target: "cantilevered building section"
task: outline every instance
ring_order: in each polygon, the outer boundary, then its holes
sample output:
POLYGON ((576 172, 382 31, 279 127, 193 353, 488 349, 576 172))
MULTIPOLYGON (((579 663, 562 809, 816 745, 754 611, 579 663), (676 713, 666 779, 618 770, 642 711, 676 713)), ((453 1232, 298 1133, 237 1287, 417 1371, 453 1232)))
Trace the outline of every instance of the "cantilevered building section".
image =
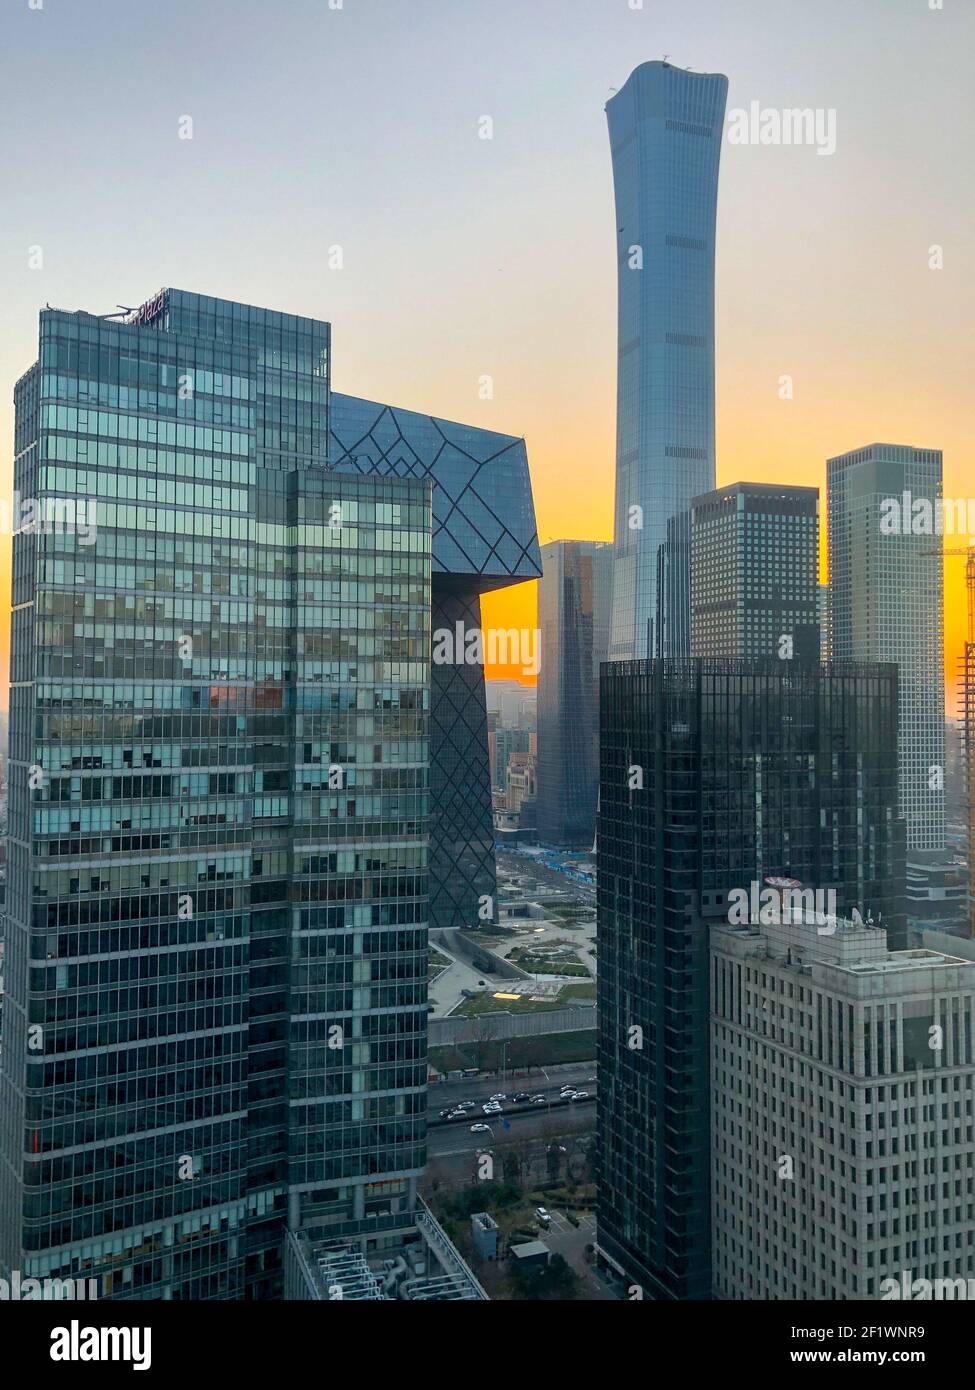
MULTIPOLYGON (((331 460, 335 469, 376 475, 429 478, 433 483, 432 631, 480 630, 480 594, 541 576, 541 566, 525 443, 522 439, 333 392, 331 399, 331 460)), ((497 900, 484 677, 484 666, 458 662, 432 665, 430 922, 435 929, 475 925, 482 899, 497 900)))
POLYGON ((942 453, 938 450, 888 444, 872 444, 828 460, 828 545, 832 655, 834 659, 896 662, 899 672, 900 813, 906 822, 908 851, 943 851, 945 830, 944 788, 945 740, 942 536, 936 531, 942 498, 942 453))
MULTIPOLYGON (((96 1277, 103 1298, 221 1299, 281 1297, 286 1231, 315 1249, 324 1241, 373 1251, 412 1240, 425 1218, 414 1189, 426 1162, 427 940, 430 892, 431 560, 434 481, 425 469, 329 470, 329 324, 176 290, 163 290, 125 323, 50 309, 41 314, 39 360, 16 386, 15 487, 73 524, 43 524, 15 536, 6 992, 0 1099, 0 1275, 96 1277)), ((516 571, 519 556, 494 536, 501 572, 516 571)))
POLYGON ((880 920, 899 945, 904 932, 904 827, 896 818, 896 672, 890 665, 809 666, 773 659, 608 663, 602 667, 597 933, 599 954, 597 1135, 600 1166, 597 1247, 605 1262, 650 1297, 709 1298, 711 1285, 708 1011, 708 934, 711 923, 728 921, 733 893, 749 896, 769 878, 797 879, 807 891, 836 894, 836 912, 880 920))
POLYGON ((656 633, 658 552, 668 541, 668 521, 689 510, 691 499, 715 486, 714 405, 714 256, 718 173, 728 82, 722 74, 693 74, 660 61, 639 65, 607 106, 615 188, 618 283, 618 381, 613 623, 609 659, 686 655, 687 572, 687 550, 672 533, 666 557, 667 605, 674 610, 659 641, 656 633))

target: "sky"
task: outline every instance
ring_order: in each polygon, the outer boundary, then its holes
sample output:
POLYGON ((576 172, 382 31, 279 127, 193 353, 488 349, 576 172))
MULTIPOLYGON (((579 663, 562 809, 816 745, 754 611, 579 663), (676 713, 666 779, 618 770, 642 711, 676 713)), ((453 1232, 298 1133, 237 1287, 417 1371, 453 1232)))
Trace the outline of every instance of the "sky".
MULTIPOLYGON (((836 152, 822 157, 810 146, 723 144, 717 232, 716 319, 717 482, 777 480, 825 486, 825 458, 876 440, 943 449, 946 496, 975 497, 972 324, 975 320, 973 152, 975 4, 965 0, 650 0, 172 0, 5 0, 0 17, 0 382, 0 496, 12 492, 13 383, 37 356, 37 311, 45 304, 102 313, 138 303, 168 285, 331 320, 335 389, 526 437, 541 539, 611 538, 615 439, 615 219, 604 104, 639 62, 657 58, 730 77, 728 109, 809 107, 836 111, 836 152), (330 268, 330 247, 342 247, 342 269, 330 268), (780 398, 781 377, 792 377, 792 400, 780 398), (493 378, 493 398, 482 399, 482 377, 493 378), (932 247, 941 247, 942 269, 931 269, 932 247)), ((965 629, 964 560, 946 561, 946 664, 953 677, 965 629)), ((534 583, 486 598, 484 624, 535 625, 534 583)), ((9 609, 9 536, 0 538, 0 612, 9 609)), ((6 622, 0 623, 0 669, 6 673, 6 622)))

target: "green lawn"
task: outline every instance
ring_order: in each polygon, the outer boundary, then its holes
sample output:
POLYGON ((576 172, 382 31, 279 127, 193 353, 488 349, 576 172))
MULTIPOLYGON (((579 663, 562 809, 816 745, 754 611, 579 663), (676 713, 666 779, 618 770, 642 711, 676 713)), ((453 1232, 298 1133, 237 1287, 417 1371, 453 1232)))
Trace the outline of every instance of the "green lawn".
MULTIPOLYGON (((549 1066, 565 1063, 591 1061, 596 1057, 596 1031, 593 1029, 546 1035, 539 1037, 510 1039, 505 1045, 505 1063, 508 1068, 549 1066)), ((430 1048, 429 1064, 441 1073, 478 1066, 483 1071, 497 1071, 501 1058, 501 1043, 487 1042, 430 1048)))
POLYGON ((589 973, 585 966, 580 963, 577 958, 560 957, 551 957, 542 953, 534 952, 529 948, 515 948, 510 954, 509 959, 529 973, 580 977, 587 978, 589 973))
MULTIPOLYGON (((536 1002, 525 996, 514 998, 496 999, 492 992, 484 991, 464 1001, 452 1012, 451 1016, 474 1017, 497 1012, 525 1013, 542 1012, 562 1008, 572 1003, 591 1002, 595 999, 595 985, 588 980, 584 983, 566 985, 562 987, 557 997, 536 1002)), ((588 973, 581 967, 582 974, 588 977, 588 973)))
POLYGON ((432 980, 446 968, 451 965, 452 961, 432 946, 428 948, 428 980, 432 980))

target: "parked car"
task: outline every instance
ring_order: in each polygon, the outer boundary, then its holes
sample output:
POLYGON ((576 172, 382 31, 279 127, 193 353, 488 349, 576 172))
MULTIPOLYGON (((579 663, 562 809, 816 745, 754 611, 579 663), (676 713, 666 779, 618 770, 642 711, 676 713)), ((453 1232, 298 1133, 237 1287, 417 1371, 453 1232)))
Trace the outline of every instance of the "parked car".
POLYGON ((535 1216, 542 1226, 546 1226, 550 1224, 551 1218, 547 1210, 543 1207, 540 1206, 535 1209, 535 1216))

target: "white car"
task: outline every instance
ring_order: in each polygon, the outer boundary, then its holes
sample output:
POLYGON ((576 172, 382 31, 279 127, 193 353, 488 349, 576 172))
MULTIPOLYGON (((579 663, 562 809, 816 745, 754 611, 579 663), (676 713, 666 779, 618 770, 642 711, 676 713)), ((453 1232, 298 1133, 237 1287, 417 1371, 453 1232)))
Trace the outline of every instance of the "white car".
POLYGON ((497 1102, 504 1102, 507 1098, 504 1093, 497 1093, 488 1098, 492 1101, 497 1102))
POLYGON ((491 1133, 490 1128, 487 1124, 481 1123, 475 1123, 470 1128, 470 1133, 491 1133))
POLYGON ((589 1092, 583 1090, 575 1092, 570 1098, 571 1101, 578 1101, 590 1098, 589 1092))
POLYGON ((544 1227, 550 1224, 551 1219, 549 1214, 545 1208, 540 1206, 535 1209, 535 1217, 544 1227))

